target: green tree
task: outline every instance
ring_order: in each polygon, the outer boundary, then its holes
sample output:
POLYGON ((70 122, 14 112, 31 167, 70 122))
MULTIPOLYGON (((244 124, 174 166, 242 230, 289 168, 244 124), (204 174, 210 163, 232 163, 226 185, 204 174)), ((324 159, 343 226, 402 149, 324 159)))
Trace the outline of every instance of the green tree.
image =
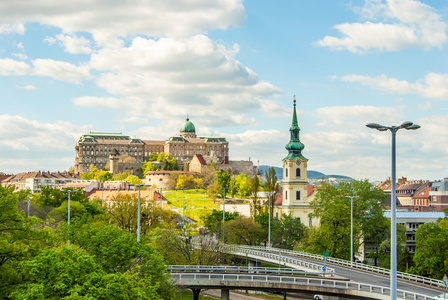
POLYGON ((440 219, 435 223, 428 223, 419 226, 416 232, 416 251, 413 259, 415 266, 410 269, 412 273, 441 280, 446 273, 448 273, 448 245, 446 241, 448 240, 448 218, 440 219))
MULTIPOLYGON (((378 249, 381 244, 387 237, 378 234, 379 230, 383 230, 387 220, 383 214, 384 204, 387 198, 386 194, 383 191, 376 188, 366 180, 355 180, 348 182, 341 182, 338 187, 330 184, 324 183, 319 186, 314 200, 311 204, 314 208, 313 216, 318 218, 327 219, 331 218, 330 214, 334 211, 334 205, 338 204, 345 206, 344 210, 348 210, 348 225, 350 228, 350 203, 351 199, 345 196, 358 196, 353 199, 353 223, 361 228, 355 234, 355 243, 354 250, 355 256, 360 246, 359 241, 368 242, 374 247, 378 249)), ((344 249, 338 250, 335 249, 334 253, 342 253, 344 249)), ((320 230, 312 230, 313 234, 320 230)))
POLYGON ((230 194, 232 198, 234 198, 236 193, 238 192, 238 187, 236 182, 235 175, 234 175, 232 176, 231 177, 230 183, 229 186, 229 196, 230 194))
POLYGON ((93 164, 92 163, 89 167, 89 172, 87 173, 82 173, 81 172, 80 177, 86 180, 91 180, 95 178, 96 174, 100 172, 100 170, 93 164))
POLYGON ((104 170, 105 171, 101 171, 97 173, 96 172, 95 179, 98 181, 104 182, 106 181, 110 181, 114 179, 113 177, 114 177, 112 173, 104 170))
POLYGON ((261 187, 260 185, 260 181, 258 177, 259 176, 254 176, 249 182, 249 188, 250 192, 252 195, 252 201, 251 212, 252 216, 256 216, 261 210, 261 205, 260 201, 258 197, 258 191, 259 193, 261 187))
POLYGON ((253 245, 259 245, 263 232, 261 225, 255 222, 252 218, 242 217, 237 217, 233 220, 225 223, 226 243, 234 244, 253 245))
POLYGON ((133 174, 132 171, 124 171, 126 172, 119 173, 114 175, 114 180, 119 181, 123 181, 129 176, 133 174))
POLYGON ((138 185, 142 184, 142 181, 137 177, 139 176, 134 175, 131 175, 127 176, 124 180, 124 181, 129 182, 129 183, 134 185, 138 185))
MULTIPOLYGON (((156 170, 155 166, 151 161, 147 161, 149 162, 145 162, 142 166, 141 169, 143 174, 146 174, 147 172, 154 171, 156 170)), ((155 154, 154 152, 153 154, 155 154)))
POLYGON ((158 156, 158 154, 154 152, 152 153, 151 153, 148 159, 149 162, 152 162, 157 160, 158 156))
MULTIPOLYGON (((208 214, 204 215, 200 217, 204 224, 204 226, 208 228, 210 232, 218 234, 219 233, 220 233, 222 228, 223 212, 222 210, 218 210, 214 209, 208 214)), ((240 215, 236 212, 226 212, 226 222, 233 220, 240 215)))
POLYGON ((238 187, 238 192, 240 196, 244 198, 250 195, 249 180, 247 174, 243 173, 236 177, 236 184, 238 187))
MULTIPOLYGON (((162 297, 162 293, 158 290, 159 283, 152 279, 151 272, 146 272, 139 268, 134 268, 133 270, 122 273, 108 273, 104 271, 94 258, 81 249, 76 249, 72 246, 70 249, 66 248, 59 250, 49 250, 43 251, 32 260, 23 264, 24 272, 27 276, 25 282, 17 286, 15 290, 11 295, 14 299, 125 299, 158 299, 162 297)), ((168 292, 164 296, 169 296, 164 299, 172 299, 172 292, 168 292)))
POLYGON ((180 174, 177 180, 176 189, 194 189, 201 188, 202 186, 202 179, 198 178, 194 177, 196 176, 185 174, 180 174))
POLYGON ((264 191, 270 193, 270 197, 268 197, 268 202, 270 198, 271 204, 271 215, 273 215, 274 204, 276 196, 280 189, 279 185, 278 178, 276 175, 276 172, 274 167, 270 167, 265 173, 266 182, 264 185, 264 191))
POLYGON ((217 177, 216 181, 218 184, 220 188, 219 192, 221 196, 222 198, 224 194, 224 189, 228 190, 228 189, 230 185, 230 174, 226 173, 221 170, 217 172, 217 177))
POLYGON ((48 235, 46 231, 40 231, 35 228, 43 222, 35 217, 25 218, 24 212, 19 212, 18 207, 18 193, 14 193, 14 188, 10 187, 8 188, 0 186, 0 295, 7 295, 12 287, 20 281, 20 276, 17 272, 20 268, 21 261, 33 257, 41 247, 41 243, 48 235))

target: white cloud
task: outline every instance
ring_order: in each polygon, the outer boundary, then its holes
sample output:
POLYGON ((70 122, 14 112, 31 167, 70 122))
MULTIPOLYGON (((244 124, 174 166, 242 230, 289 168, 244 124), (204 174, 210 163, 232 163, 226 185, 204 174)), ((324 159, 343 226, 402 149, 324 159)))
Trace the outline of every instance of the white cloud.
POLYGON ((11 23, 10 24, 4 23, 5 24, 0 24, 0 35, 1 33, 6 34, 13 33, 24 34, 25 32, 25 27, 23 24, 11 23))
POLYGON ((84 65, 77 66, 73 64, 61 61, 57 61, 50 59, 37 59, 33 61, 34 70, 33 68, 33 75, 48 76, 59 80, 73 83, 80 84, 82 80, 88 80, 94 77, 90 74, 90 70, 88 66, 84 65))
POLYGON ((423 80, 416 83, 412 83, 394 78, 390 78, 385 75, 382 75, 377 77, 373 77, 361 75, 348 75, 341 77, 341 81, 354 82, 358 82, 364 85, 370 86, 387 92, 405 95, 410 94, 420 95, 420 96, 431 99, 448 100, 448 74, 428 73, 423 80))
POLYGON ((55 36, 55 38, 51 37, 47 37, 43 40, 51 45, 59 41, 59 45, 63 46, 66 52, 74 54, 88 54, 92 52, 91 45, 91 41, 81 36, 81 37, 74 36, 63 34, 59 34, 55 36))
POLYGON ((363 8, 357 10, 365 17, 371 20, 375 20, 379 18, 385 19, 386 23, 382 22, 374 23, 370 21, 363 23, 346 23, 333 26, 342 34, 342 38, 331 36, 327 36, 316 42, 317 45, 327 47, 336 50, 347 50, 351 52, 360 54, 373 49, 384 51, 397 51, 402 49, 415 47, 427 49, 435 47, 441 48, 447 41, 446 28, 446 23, 442 22, 440 17, 431 7, 418 1, 410 0, 404 0, 370 1, 366 0, 363 8))
POLYGON ((261 108, 264 113, 264 117, 271 118, 280 118, 289 117, 291 114, 291 109, 280 105, 279 101, 271 100, 263 100, 261 103, 261 108))
MULTIPOLYGON (((112 40, 116 37, 137 34, 142 34, 150 36, 187 35, 194 33, 202 33, 211 29, 223 29, 229 26, 238 26, 246 18, 242 0, 197 0, 193 2, 188 0, 167 0, 161 1, 137 0, 111 1, 99 0, 94 1, 88 0, 79 0, 68 4, 64 2, 50 2, 43 0, 18 0, 14 1, 5 1, 0 4, 0 24, 36 22, 61 28, 65 33, 82 32, 90 32, 98 42, 104 43, 112 40)), ((4 25, 8 27, 0 31, 12 31, 11 25, 4 25)))
POLYGON ((13 53, 12 56, 16 57, 23 60, 27 59, 29 57, 25 54, 21 53, 13 53))
POLYGON ((212 41, 207 37, 202 35, 186 38, 162 38, 157 40, 147 39, 140 37, 135 38, 130 46, 117 49, 104 48, 92 55, 90 67, 102 72, 96 83, 111 94, 121 95, 134 105, 124 107, 130 114, 160 118, 170 115, 172 119, 177 119, 189 112, 194 111, 197 117, 206 116, 221 126, 240 124, 242 118, 230 118, 229 115, 240 115, 246 113, 259 111, 266 102, 262 97, 271 96, 281 92, 278 88, 259 79, 255 73, 233 58, 237 47, 229 49, 212 41))
POLYGON ((36 90, 38 88, 32 85, 27 85, 25 86, 17 86, 18 89, 32 90, 36 90))
POLYGON ((0 75, 22 75, 29 74, 31 71, 31 67, 26 63, 21 61, 17 61, 9 58, 4 58, 6 59, 0 59, 0 75))

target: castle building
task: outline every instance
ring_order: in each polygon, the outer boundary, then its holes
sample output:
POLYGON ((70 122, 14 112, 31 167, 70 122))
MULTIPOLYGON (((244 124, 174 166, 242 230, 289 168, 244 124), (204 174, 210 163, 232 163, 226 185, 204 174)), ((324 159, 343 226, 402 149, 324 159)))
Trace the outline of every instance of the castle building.
MULTIPOLYGON (((150 155, 153 153, 159 154, 163 152, 168 153, 180 163, 184 163, 190 161, 196 153, 198 154, 215 157, 218 162, 226 161, 229 155, 229 144, 225 138, 220 136, 197 136, 194 124, 187 118, 185 122, 181 125, 178 135, 170 137, 169 139, 164 141, 150 140, 142 140, 136 137, 132 138, 121 133, 105 133, 91 132, 81 136, 75 148, 75 160, 74 173, 87 173, 91 164, 95 165, 99 170, 103 169, 113 156, 115 166, 119 157, 130 156, 133 161, 127 163, 142 164, 148 160, 150 155)), ((120 169, 117 166, 114 170, 120 169)))
POLYGON ((276 201, 275 204, 275 208, 277 215, 281 215, 282 213, 291 214, 297 218, 299 218, 304 225, 308 226, 317 225, 319 220, 314 220, 310 217, 310 213, 313 213, 313 209, 310 205, 310 203, 314 198, 314 188, 309 184, 307 176, 307 167, 308 159, 301 154, 305 146, 301 143, 299 135, 300 129, 298 125, 296 109, 296 101, 294 98, 294 105, 292 123, 290 130, 290 142, 284 147, 288 150, 288 154, 283 160, 283 170, 282 193, 276 201))

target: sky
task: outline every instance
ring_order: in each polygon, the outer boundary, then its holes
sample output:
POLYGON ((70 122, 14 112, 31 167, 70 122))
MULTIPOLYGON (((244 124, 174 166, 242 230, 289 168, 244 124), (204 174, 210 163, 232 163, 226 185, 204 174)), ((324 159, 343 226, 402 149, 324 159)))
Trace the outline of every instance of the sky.
POLYGON ((230 142, 230 160, 252 160, 257 165, 281 166, 287 152, 294 97, 296 98, 301 142, 306 146, 302 153, 308 160, 308 170, 348 176, 357 179, 384 180, 391 175, 391 133, 369 129, 365 125, 372 122, 395 127, 407 120, 422 126, 418 131, 398 130, 396 143, 397 177, 406 177, 410 180, 440 180, 448 176, 448 36, 448 2, 436 0, 336 0, 285 0, 281 1, 259 0, 80 0, 71 2, 43 0, 0 1, 0 172, 13 173, 28 171, 63 171, 74 165, 75 146, 80 136, 90 132, 119 132, 146 140, 164 140, 177 134, 187 115, 194 124, 198 135, 221 135, 230 142))

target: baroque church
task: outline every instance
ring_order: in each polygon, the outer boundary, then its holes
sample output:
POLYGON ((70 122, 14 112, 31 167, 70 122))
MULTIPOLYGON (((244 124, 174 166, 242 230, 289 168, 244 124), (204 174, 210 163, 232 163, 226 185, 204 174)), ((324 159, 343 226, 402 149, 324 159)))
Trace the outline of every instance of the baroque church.
POLYGON ((275 202, 275 211, 278 218, 283 213, 292 215, 297 218, 299 218, 304 225, 311 227, 319 224, 319 220, 311 218, 314 209, 310 206, 310 202, 314 199, 314 187, 309 184, 307 176, 307 167, 308 159, 303 156, 302 152, 305 147, 301 141, 299 136, 300 130, 298 123, 296 109, 296 100, 294 99, 292 123, 290 129, 290 141, 285 147, 289 154, 283 160, 283 172, 282 189, 275 202))

